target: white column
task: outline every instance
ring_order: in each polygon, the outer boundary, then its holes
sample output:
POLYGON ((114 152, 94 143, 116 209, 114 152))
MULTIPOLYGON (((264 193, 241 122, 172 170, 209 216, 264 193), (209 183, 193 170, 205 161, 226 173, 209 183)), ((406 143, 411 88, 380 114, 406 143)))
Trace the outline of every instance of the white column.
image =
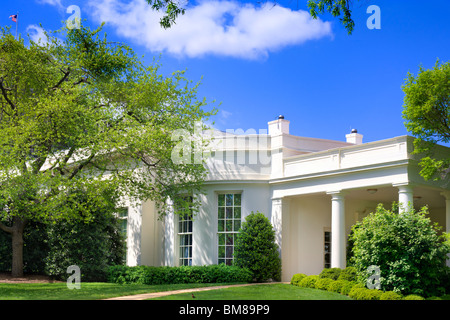
MULTIPOLYGON (((445 229, 448 234, 450 231, 450 191, 445 191, 440 194, 445 197, 446 209, 446 225, 445 229)), ((450 259, 449 259, 447 259, 447 266, 449 266, 450 268, 450 259)), ((450 254, 449 253, 449 258, 450 258, 450 254)))
POLYGON ((346 239, 345 228, 345 197, 343 192, 339 191, 340 192, 328 192, 332 198, 331 227, 331 268, 346 268, 346 252, 345 243, 346 239))
POLYGON ((173 208, 173 201, 170 199, 168 199, 167 202, 169 209, 164 218, 164 266, 174 266, 175 254, 175 229, 174 231, 175 216, 173 208))
POLYGON ((407 211, 410 207, 413 207, 413 186, 412 186, 408 184, 402 184, 400 185, 394 185, 394 187, 397 187, 399 191, 398 190, 399 198, 398 196, 399 208, 399 213, 407 211))
POLYGON ((272 201, 271 219, 271 223, 275 231, 275 242, 278 246, 278 249, 281 256, 282 240, 282 215, 283 211, 282 202, 282 198, 273 198, 272 201))

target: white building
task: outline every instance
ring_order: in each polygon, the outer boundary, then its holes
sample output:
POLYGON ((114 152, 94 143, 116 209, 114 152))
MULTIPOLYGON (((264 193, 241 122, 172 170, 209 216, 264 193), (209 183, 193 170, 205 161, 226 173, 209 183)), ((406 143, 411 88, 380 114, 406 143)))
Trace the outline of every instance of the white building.
MULTIPOLYGON (((413 137, 403 136, 363 144, 363 136, 354 130, 346 136, 346 142, 294 136, 289 134, 289 121, 281 117, 268 123, 268 134, 241 134, 223 133, 215 139, 220 142, 207 163, 210 174, 205 185, 206 195, 201 195, 202 207, 192 221, 186 221, 177 215, 169 213, 163 221, 158 220, 153 203, 149 202, 128 209, 127 226, 127 265, 179 266, 184 264, 193 265, 206 265, 232 261, 234 235, 247 215, 257 211, 264 213, 271 221, 276 231, 277 241, 281 249, 282 265, 282 281, 289 281, 294 273, 317 274, 325 267, 346 267, 346 239, 353 224, 374 210, 380 202, 390 209, 393 200, 403 204, 411 203, 416 207, 428 205, 431 219, 450 232, 450 182, 448 178, 437 182, 424 180, 419 174, 418 158, 411 154, 413 147, 413 137)), ((446 157, 450 157, 450 148, 439 146, 439 152, 446 157)))

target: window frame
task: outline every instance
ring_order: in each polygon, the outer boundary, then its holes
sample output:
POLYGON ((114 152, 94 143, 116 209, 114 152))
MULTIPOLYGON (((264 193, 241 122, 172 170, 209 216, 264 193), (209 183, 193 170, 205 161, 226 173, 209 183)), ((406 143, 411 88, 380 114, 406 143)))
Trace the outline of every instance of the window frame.
POLYGON ((331 268, 331 264, 332 246, 332 238, 331 229, 329 228, 324 228, 323 233, 323 267, 326 268, 331 268), (327 237, 327 233, 329 234, 328 237, 328 238, 330 240, 326 241, 327 237), (328 258, 329 262, 327 262, 327 256, 328 254, 328 258), (328 252, 326 249, 328 244, 328 252))
MULTIPOLYGON (((175 264, 178 266, 182 266, 184 265, 191 266, 193 262, 193 238, 194 240, 193 229, 194 225, 193 220, 193 211, 189 212, 177 214, 174 222, 175 226, 175 233, 174 231, 175 239, 175 264), (182 255, 182 247, 188 250, 187 256, 182 255), (188 244, 183 243, 182 238, 186 239, 186 235, 188 240, 188 244), (186 216, 189 219, 185 219, 186 216), (181 230, 179 229, 182 225, 181 230), (187 264, 184 262, 187 261, 187 264), (185 230, 185 226, 187 227, 185 230)), ((193 197, 186 195, 185 198, 190 198, 191 204, 193 201, 193 197)))
POLYGON ((216 254, 216 260, 218 264, 223 263, 229 265, 234 263, 234 248, 237 235, 242 224, 243 212, 243 191, 221 191, 216 193, 215 217, 216 225, 216 254), (233 195, 232 200, 232 204, 227 203, 227 195, 233 195), (235 195, 239 195, 240 199, 240 203, 238 206, 235 202, 235 195), (220 199, 223 195, 224 199, 223 205, 220 203, 220 199), (239 208, 239 213, 235 212, 235 208, 239 208), (230 231, 226 226, 231 226, 230 231), (231 258, 227 256, 231 254, 231 258))

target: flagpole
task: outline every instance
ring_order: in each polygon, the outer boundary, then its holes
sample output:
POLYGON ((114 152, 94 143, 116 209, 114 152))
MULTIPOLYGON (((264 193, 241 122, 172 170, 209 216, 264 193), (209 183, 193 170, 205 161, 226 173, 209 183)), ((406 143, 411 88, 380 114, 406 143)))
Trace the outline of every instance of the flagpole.
POLYGON ((18 23, 19 19, 18 16, 19 12, 17 10, 16 23, 16 41, 18 38, 18 23))

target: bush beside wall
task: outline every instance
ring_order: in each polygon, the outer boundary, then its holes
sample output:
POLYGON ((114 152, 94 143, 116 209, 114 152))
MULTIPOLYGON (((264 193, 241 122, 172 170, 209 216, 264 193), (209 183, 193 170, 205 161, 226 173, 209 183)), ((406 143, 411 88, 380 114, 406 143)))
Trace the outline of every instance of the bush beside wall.
POLYGON ((145 284, 149 285, 164 284, 189 283, 217 283, 250 282, 254 279, 251 271, 247 269, 234 266, 228 266, 224 264, 219 265, 197 266, 163 267, 143 266, 130 267, 121 265, 113 266, 108 269, 108 282, 125 284, 145 284))
MULTIPOLYGON (((319 275, 315 275, 295 274, 292 278, 290 283, 299 287, 312 288, 334 292, 344 295, 356 300, 425 300, 425 298, 419 295, 412 294, 405 296, 399 293, 392 291, 383 291, 375 289, 367 289, 364 284, 355 281, 345 280, 348 279, 356 279, 355 267, 348 267, 340 271, 335 270, 323 272, 319 275), (337 280, 330 279, 332 277, 337 278, 337 280), (334 276, 338 273, 338 277, 334 276)), ((433 297, 433 300, 442 300, 438 297, 433 297)))

